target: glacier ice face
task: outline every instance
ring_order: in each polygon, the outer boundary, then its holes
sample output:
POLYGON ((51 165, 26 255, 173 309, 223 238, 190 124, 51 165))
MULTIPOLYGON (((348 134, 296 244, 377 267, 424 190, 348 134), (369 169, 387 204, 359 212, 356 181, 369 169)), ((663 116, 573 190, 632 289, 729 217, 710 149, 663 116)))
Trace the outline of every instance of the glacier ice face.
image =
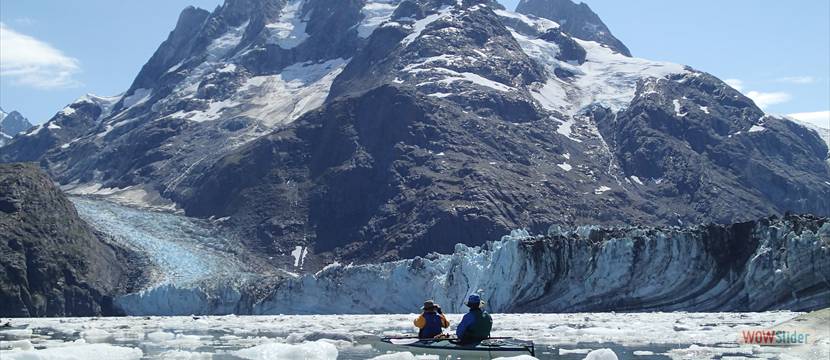
POLYGON ((463 312, 462 300, 473 291, 482 294, 491 310, 499 312, 652 311, 755 311, 773 309, 810 309, 828 306, 830 267, 830 221, 820 218, 792 216, 723 226, 713 225, 688 228, 649 228, 629 227, 608 229, 586 225, 571 230, 552 225, 547 234, 533 236, 523 229, 478 248, 457 244, 452 254, 438 254, 379 264, 348 265, 332 263, 316 273, 269 275, 232 256, 233 243, 201 227, 205 224, 177 215, 129 208, 97 200, 74 199, 82 216, 101 231, 119 234, 115 239, 147 253, 160 272, 158 280, 142 291, 117 297, 115 301, 125 313, 135 315, 245 314, 340 314, 403 313, 416 310, 424 299, 432 298, 448 311, 463 312))
POLYGON ((584 226, 568 232, 555 228, 545 237, 532 237, 525 231, 516 231, 484 248, 457 245, 454 253, 381 264, 353 266, 333 265, 321 271, 281 283, 270 297, 255 305, 253 313, 313 313, 321 310, 333 313, 399 312, 415 308, 423 298, 432 298, 450 311, 463 311, 462 300, 467 293, 480 292, 488 302, 488 308, 501 312, 644 311, 700 311, 723 310, 749 311, 781 308, 804 309, 827 307, 830 288, 824 279, 830 277, 830 223, 825 219, 791 217, 725 226, 705 226, 688 229, 643 229, 637 228, 605 229, 584 226))

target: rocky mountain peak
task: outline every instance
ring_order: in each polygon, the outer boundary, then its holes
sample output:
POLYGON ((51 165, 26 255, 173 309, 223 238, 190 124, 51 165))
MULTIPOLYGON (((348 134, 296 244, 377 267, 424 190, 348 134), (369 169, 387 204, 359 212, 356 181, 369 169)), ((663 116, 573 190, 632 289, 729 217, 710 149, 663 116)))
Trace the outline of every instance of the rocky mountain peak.
POLYGON ((6 113, 0 109, 0 126, 0 132, 10 137, 13 137, 19 133, 30 129, 33 125, 22 114, 17 111, 13 111, 6 113))
POLYGON ((614 36, 597 14, 593 12, 587 4, 581 2, 577 4, 570 0, 521 0, 517 6, 516 13, 529 14, 552 20, 560 24, 562 31, 580 39, 598 42, 626 56, 631 56, 629 49, 618 39, 614 36))

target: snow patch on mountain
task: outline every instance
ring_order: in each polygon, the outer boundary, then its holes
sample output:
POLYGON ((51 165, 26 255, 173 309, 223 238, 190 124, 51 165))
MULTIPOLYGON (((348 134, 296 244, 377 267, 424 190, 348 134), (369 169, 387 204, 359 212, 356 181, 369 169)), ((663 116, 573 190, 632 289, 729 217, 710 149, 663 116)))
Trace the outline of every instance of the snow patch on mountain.
POLYGON ((560 28, 559 24, 553 21, 547 19, 530 16, 516 12, 503 10, 499 9, 495 9, 494 12, 501 17, 505 17, 509 18, 516 19, 523 22, 537 31, 541 33, 554 28, 560 28))
POLYGON ((371 0, 366 2, 360 13, 365 17, 358 25, 358 35, 362 38, 368 38, 377 27, 389 20, 394 11, 397 7, 399 0, 371 0))
POLYGON ((461 72, 449 69, 443 66, 453 66, 474 63, 479 60, 472 56, 464 56, 445 54, 441 55, 425 58, 417 62, 409 64, 402 69, 402 71, 411 75, 419 82, 417 86, 421 87, 426 86, 437 87, 445 91, 435 91, 428 96, 445 97, 453 94, 452 89, 448 89, 454 82, 466 82, 499 91, 505 92, 517 90, 514 87, 486 78, 475 73, 467 72, 461 72))
POLYGON ((101 108, 101 113, 98 118, 99 120, 104 119, 110 116, 114 107, 123 97, 123 93, 118 95, 112 96, 101 96, 89 93, 81 97, 76 100, 75 103, 91 103, 96 105, 101 108))
POLYGON ((410 45, 414 40, 418 38, 428 25, 446 16, 450 15, 452 10, 455 7, 449 6, 445 6, 439 9, 437 13, 431 14, 415 22, 411 26, 412 32, 404 38, 401 42, 401 47, 406 47, 410 45))
POLYGON ((595 42, 574 39, 587 51, 586 62, 576 69, 582 74, 577 76, 574 84, 580 91, 581 95, 572 110, 578 111, 591 104, 598 103, 609 108, 615 112, 628 106, 635 94, 637 81, 647 78, 662 78, 668 75, 687 72, 683 65, 664 62, 659 62, 624 56, 595 42))
MULTIPOLYGON (((826 144, 830 149, 830 120, 823 118, 814 118, 799 116, 799 114, 792 114, 785 117, 787 119, 809 129, 815 131, 826 144)), ((827 153, 830 155, 830 152, 827 153)))
POLYGON ((606 186, 600 186, 600 187, 594 190, 594 194, 599 195, 611 190, 612 190, 610 187, 606 186))
MULTIPOLYGON (((201 100, 203 107, 189 111, 179 110, 166 116, 177 118, 181 118, 199 122, 217 120, 224 117, 245 116, 262 121, 267 126, 289 123, 306 113, 322 105, 328 95, 332 83, 348 62, 348 59, 333 59, 323 62, 311 62, 299 63, 286 67, 278 74, 249 77, 232 92, 229 97, 219 100, 201 100)), ((237 71, 237 65, 206 62, 196 68, 191 73, 162 103, 173 103, 181 100, 195 98, 201 82, 205 75, 211 72, 230 72, 237 71)))
MULTIPOLYGON (((600 104, 616 112, 625 107, 634 99, 637 82, 647 78, 661 78, 671 74, 688 72, 683 65, 627 57, 595 42, 574 39, 587 53, 585 62, 581 65, 556 59, 560 49, 556 44, 511 29, 511 33, 526 54, 545 68, 549 78, 544 84, 537 84, 531 90, 531 95, 546 109, 572 115, 593 104, 600 104), (563 80, 555 75, 554 70, 562 68, 575 74, 574 80, 563 80)), ((534 20, 528 20, 532 24, 539 24, 534 20)))
POLYGON ((142 104, 149 100, 152 96, 152 89, 140 88, 135 90, 132 94, 128 96, 123 99, 123 108, 126 109, 142 104))
POLYGON ((270 32, 271 36, 267 39, 267 43, 277 45, 284 49, 289 49, 293 48, 307 40, 309 36, 305 30, 308 19, 302 16, 301 11, 302 7, 305 3, 305 0, 294 0, 286 3, 281 12, 277 22, 266 24, 266 28, 270 32))
POLYGON ((746 132, 752 133, 755 132, 761 132, 767 129, 763 126, 755 124, 746 132))
POLYGON ((495 90, 505 92, 515 90, 514 88, 496 81, 491 80, 477 74, 468 72, 458 72, 444 68, 433 68, 429 71, 438 75, 438 78, 434 78, 430 81, 423 82, 417 85, 420 86, 434 84, 446 86, 457 81, 463 81, 468 82, 495 90))
POLYGON ((286 68, 279 74, 253 77, 247 80, 239 89, 235 96, 245 100, 252 107, 241 114, 263 121, 267 126, 292 122, 307 112, 321 106, 327 97, 332 83, 348 63, 349 59, 334 59, 320 63, 302 63, 293 65, 286 68))
POLYGON ((69 106, 65 106, 61 111, 60 114, 66 116, 70 116, 74 114, 75 113, 75 109, 69 106))
POLYGON ((25 131, 24 136, 28 136, 30 137, 38 134, 45 129, 45 124, 41 124, 32 128, 26 132, 25 131))
POLYGON ((247 21, 240 26, 230 29, 221 36, 213 40, 207 47, 207 61, 212 62, 220 60, 230 53, 233 49, 237 47, 242 39, 249 22, 247 21))
POLYGON ((219 119, 221 117, 224 110, 230 108, 238 106, 243 103, 231 100, 222 100, 220 101, 207 102, 207 109, 187 111, 187 112, 181 110, 170 115, 170 117, 187 119, 193 121, 199 122, 215 120, 219 119))

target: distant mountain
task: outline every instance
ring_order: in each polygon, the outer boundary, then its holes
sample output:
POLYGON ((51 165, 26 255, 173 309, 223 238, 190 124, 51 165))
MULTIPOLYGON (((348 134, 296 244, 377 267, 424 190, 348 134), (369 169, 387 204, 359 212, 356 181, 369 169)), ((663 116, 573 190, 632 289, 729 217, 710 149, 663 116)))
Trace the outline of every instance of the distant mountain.
POLYGON ((298 245, 309 249, 305 270, 312 271, 334 260, 369 262, 451 251, 456 243, 481 244, 519 227, 542 233, 550 224, 627 224, 674 225, 711 222, 730 223, 789 212, 830 215, 830 171, 826 146, 817 133, 791 121, 765 114, 748 98, 708 73, 680 65, 634 58, 587 6, 564 1, 526 0, 515 13, 487 0, 370 0, 348 1, 300 0, 229 0, 212 12, 194 8, 184 9, 176 26, 121 97, 82 97, 44 124, 11 141, 0 153, 1 161, 38 161, 69 191, 105 195, 123 191, 146 204, 176 207, 191 216, 219 219, 242 236, 248 246, 272 257, 275 263, 293 264, 291 253, 298 245))
POLYGON ((19 133, 29 130, 33 125, 17 111, 12 111, 8 114, 0 107, 0 146, 2 146, 9 140, 19 133))

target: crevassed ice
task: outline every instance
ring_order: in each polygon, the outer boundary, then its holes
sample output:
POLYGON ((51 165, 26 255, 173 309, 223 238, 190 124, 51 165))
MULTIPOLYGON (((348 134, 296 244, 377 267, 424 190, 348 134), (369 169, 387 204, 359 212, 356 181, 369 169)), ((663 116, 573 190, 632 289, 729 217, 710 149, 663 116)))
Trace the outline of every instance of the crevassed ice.
POLYGON ((118 205, 104 201, 81 198, 72 198, 80 216, 99 230, 111 234, 123 245, 129 248, 138 250, 149 258, 156 266, 157 271, 154 285, 196 286, 204 281, 234 278, 245 272, 245 267, 235 259, 212 249, 229 246, 228 240, 219 237, 199 221, 173 214, 142 210, 118 205))

